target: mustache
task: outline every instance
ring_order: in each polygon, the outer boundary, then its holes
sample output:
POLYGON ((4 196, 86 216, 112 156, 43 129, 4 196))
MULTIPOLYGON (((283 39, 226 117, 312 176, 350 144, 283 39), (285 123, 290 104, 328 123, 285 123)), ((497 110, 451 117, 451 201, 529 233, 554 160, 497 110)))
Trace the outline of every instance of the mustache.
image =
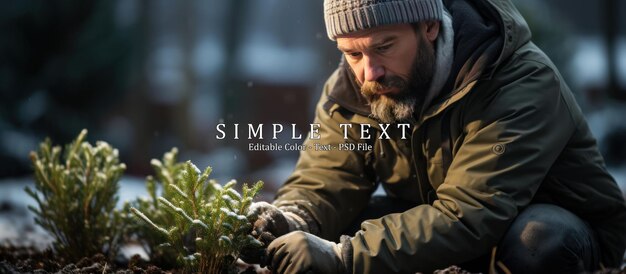
POLYGON ((407 90, 408 86, 408 81, 397 75, 391 76, 386 76, 376 81, 365 81, 361 86, 361 93, 368 97, 376 97, 379 92, 392 88, 396 88, 401 91, 407 90))

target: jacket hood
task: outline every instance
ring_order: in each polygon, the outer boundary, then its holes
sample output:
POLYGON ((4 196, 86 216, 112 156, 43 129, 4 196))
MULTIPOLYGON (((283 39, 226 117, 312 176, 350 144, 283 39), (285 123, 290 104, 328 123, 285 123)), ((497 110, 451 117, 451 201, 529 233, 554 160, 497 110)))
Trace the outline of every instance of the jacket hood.
MULTIPOLYGON (((453 17, 454 41, 454 60, 449 77, 440 94, 427 109, 434 108, 442 109, 451 104, 446 104, 442 108, 442 103, 475 81, 481 79, 489 79, 499 64, 512 55, 515 50, 530 40, 531 34, 527 24, 517 9, 510 1, 484 0, 444 0, 445 7, 453 17)), ((338 76, 332 87, 328 96, 331 101, 352 112, 366 116, 371 114, 370 107, 365 97, 361 95, 359 86, 345 59, 342 58, 337 72, 338 76)), ((425 113, 439 112, 432 110, 425 113)))

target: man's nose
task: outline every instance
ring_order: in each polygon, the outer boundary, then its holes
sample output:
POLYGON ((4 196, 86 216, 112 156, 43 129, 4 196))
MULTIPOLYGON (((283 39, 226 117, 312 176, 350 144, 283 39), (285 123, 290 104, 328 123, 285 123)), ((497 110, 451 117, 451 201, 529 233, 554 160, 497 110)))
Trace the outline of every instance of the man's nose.
POLYGON ((384 67, 379 64, 378 65, 375 61, 370 58, 366 57, 364 61, 365 61, 365 65, 364 80, 367 81, 376 81, 383 77, 385 73, 384 67))

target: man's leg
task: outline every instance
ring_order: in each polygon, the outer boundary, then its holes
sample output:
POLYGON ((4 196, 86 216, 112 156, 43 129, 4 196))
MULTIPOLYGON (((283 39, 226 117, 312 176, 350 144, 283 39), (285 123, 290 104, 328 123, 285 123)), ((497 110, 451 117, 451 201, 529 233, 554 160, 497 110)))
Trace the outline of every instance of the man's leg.
POLYGON ((496 260, 500 261, 513 273, 578 273, 597 269, 599 262, 599 251, 594 233, 585 222, 572 213, 558 206, 547 204, 533 204, 520 213, 502 239, 497 250, 496 260))
MULTIPOLYGON (((598 268, 599 258, 599 250, 592 230, 579 218, 570 212, 555 205, 543 204, 533 204, 520 213, 502 239, 497 251, 497 261, 501 261, 513 273, 579 273, 585 270, 594 270, 598 268)), ((352 235, 360 229, 360 223, 368 219, 376 219, 388 214, 402 212, 418 205, 405 201, 383 196, 373 196, 368 205, 343 234, 352 235)), ((463 269, 475 272, 488 273, 491 252, 471 261, 459 264, 463 269)))
MULTIPOLYGON (((341 234, 348 235, 352 235, 358 231, 362 222, 369 219, 376 219, 392 213, 400 213, 410 209, 419 205, 418 203, 414 203, 386 196, 372 196, 368 205, 359 215, 351 225, 341 234)), ((468 262, 458 264, 462 269, 476 273, 488 273, 490 253, 488 253, 468 262)))

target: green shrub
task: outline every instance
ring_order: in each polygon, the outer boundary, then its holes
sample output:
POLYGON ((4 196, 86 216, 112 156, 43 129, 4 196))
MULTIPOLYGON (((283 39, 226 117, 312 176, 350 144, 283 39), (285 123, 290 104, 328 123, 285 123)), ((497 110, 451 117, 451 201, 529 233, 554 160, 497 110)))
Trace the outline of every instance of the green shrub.
POLYGON ((35 173, 35 190, 26 186, 25 191, 36 200, 37 208, 29 206, 30 210, 35 213, 35 222, 49 232, 54 238, 53 249, 62 257, 72 261, 76 261, 85 256, 91 256, 101 252, 112 258, 118 249, 124 227, 121 212, 114 210, 118 199, 117 192, 119 187, 118 182, 126 166, 118 160, 118 151, 105 142, 98 141, 95 147, 84 141, 88 130, 83 130, 73 142, 66 146, 63 154, 60 146, 52 146, 50 138, 41 143, 38 152, 31 152, 30 156, 35 173))
MULTIPOLYGON (((177 161, 178 150, 175 148, 163 155, 162 160, 152 159, 151 164, 154 170, 154 176, 148 176, 146 179, 146 187, 149 197, 139 198, 129 205, 125 205, 126 212, 129 212, 131 205, 141 211, 146 217, 155 222, 161 224, 166 224, 171 221, 169 215, 165 210, 159 210, 158 197, 162 197, 168 200, 174 198, 174 190, 170 185, 175 184, 175 182, 182 179, 182 174, 184 163, 177 161)), ((148 255, 152 263, 164 268, 171 268, 176 266, 176 253, 174 249, 162 246, 168 241, 168 236, 153 228, 149 223, 143 222, 136 222, 134 218, 129 223, 129 232, 132 238, 140 243, 148 255)))
POLYGON ((176 163, 177 150, 173 150, 163 156, 163 161, 153 160, 152 164, 155 169, 157 179, 162 185, 162 195, 157 198, 157 180, 149 176, 146 182, 150 199, 137 201, 130 211, 144 221, 144 227, 137 230, 139 238, 143 238, 152 259, 155 255, 166 257, 173 252, 177 264, 184 267, 184 272, 215 273, 234 271, 234 263, 237 259, 241 250, 245 248, 259 248, 263 245, 250 235, 251 225, 245 215, 253 199, 262 186, 262 182, 258 182, 251 188, 244 184, 241 194, 232 188, 237 182, 231 181, 222 187, 217 182, 208 179, 212 169, 208 166, 202 173, 192 162, 176 163), (168 251, 158 251, 164 248, 168 251))

